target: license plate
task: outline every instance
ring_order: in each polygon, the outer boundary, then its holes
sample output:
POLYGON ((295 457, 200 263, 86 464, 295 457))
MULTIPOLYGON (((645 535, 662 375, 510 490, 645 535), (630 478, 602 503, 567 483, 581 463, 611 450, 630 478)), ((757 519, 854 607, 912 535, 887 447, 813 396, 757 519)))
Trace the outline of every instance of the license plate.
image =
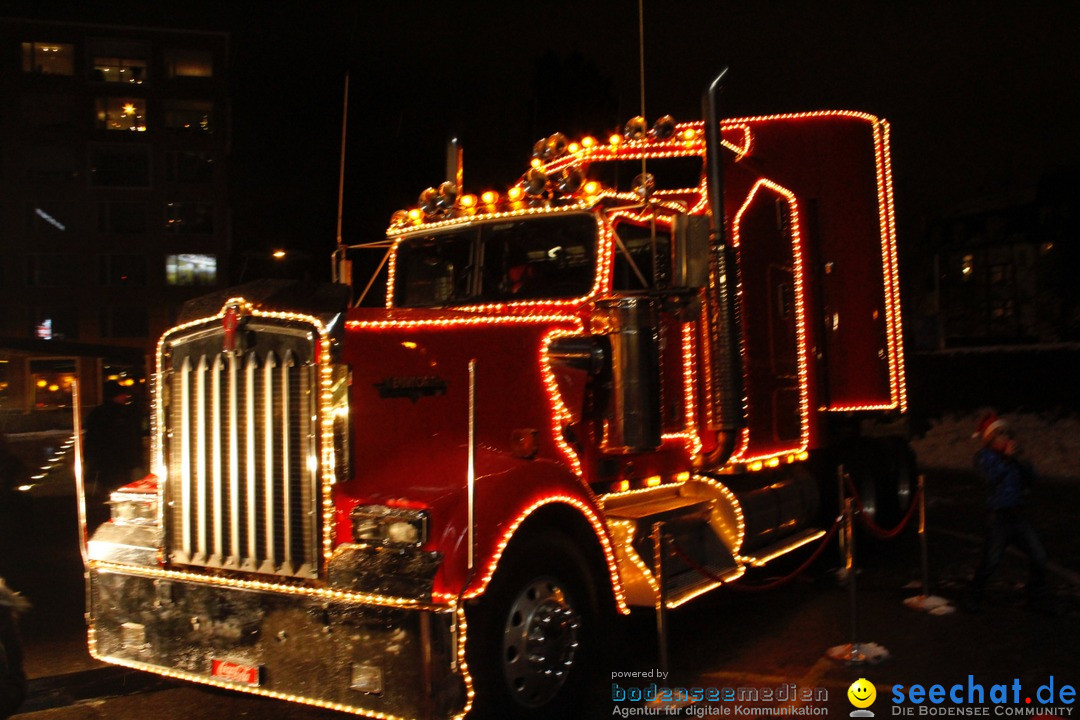
POLYGON ((212 659, 211 675, 217 678, 237 683, 254 686, 260 685, 260 667, 245 665, 226 660, 212 659))

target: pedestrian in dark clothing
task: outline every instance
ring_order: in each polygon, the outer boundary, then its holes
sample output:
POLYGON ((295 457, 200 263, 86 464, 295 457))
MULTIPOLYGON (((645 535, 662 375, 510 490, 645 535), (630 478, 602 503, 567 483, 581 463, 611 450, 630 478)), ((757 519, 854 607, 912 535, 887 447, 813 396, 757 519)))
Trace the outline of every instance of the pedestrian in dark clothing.
POLYGON ((999 565, 1008 544, 1014 544, 1027 555, 1029 563, 1029 577, 1027 587, 1028 605, 1031 609, 1042 611, 1049 609, 1046 576, 1046 553, 1035 531, 1024 516, 1023 508, 1027 494, 1036 476, 1032 464, 1022 458, 1019 445, 1005 422, 992 413, 987 413, 981 420, 974 436, 982 440, 983 446, 975 453, 975 466, 987 482, 988 496, 987 501, 988 511, 986 536, 981 560, 975 572, 970 588, 969 609, 976 611, 980 609, 986 582, 999 565))
POLYGON ((24 700, 26 692, 26 680, 23 664, 22 649, 17 627, 17 615, 29 608, 29 603, 20 595, 9 589, 0 577, 0 719, 7 718, 14 714, 24 700))
POLYGON ((25 467, 21 460, 12 451, 4 431, 0 428, 0 496, 14 490, 19 481, 25 474, 25 467))
POLYGON ((86 421, 85 456, 88 486, 99 492, 108 492, 132 481, 132 471, 143 465, 142 425, 137 409, 131 404, 132 398, 130 391, 114 382, 107 382, 104 389, 105 401, 90 413, 86 421))

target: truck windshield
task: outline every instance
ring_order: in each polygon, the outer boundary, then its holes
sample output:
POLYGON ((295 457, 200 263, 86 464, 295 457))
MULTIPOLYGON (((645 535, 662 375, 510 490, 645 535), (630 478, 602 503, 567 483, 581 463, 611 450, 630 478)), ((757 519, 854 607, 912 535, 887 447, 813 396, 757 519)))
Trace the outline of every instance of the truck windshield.
POLYGON ((521 217, 455 228, 409 238, 400 243, 396 251, 393 300, 396 307, 439 307, 494 302, 549 299, 569 299, 587 295, 593 287, 596 259, 597 223, 592 215, 579 213, 549 217, 521 217))
MULTIPOLYGON (((697 188, 701 182, 703 171, 703 157, 698 155, 648 159, 646 166, 647 172, 654 176, 656 190, 668 190, 697 188)), ((594 161, 589 164, 586 174, 589 179, 599 181, 606 187, 614 188, 621 192, 629 192, 634 190, 633 180, 642 172, 642 162, 639 158, 626 160, 594 161)))

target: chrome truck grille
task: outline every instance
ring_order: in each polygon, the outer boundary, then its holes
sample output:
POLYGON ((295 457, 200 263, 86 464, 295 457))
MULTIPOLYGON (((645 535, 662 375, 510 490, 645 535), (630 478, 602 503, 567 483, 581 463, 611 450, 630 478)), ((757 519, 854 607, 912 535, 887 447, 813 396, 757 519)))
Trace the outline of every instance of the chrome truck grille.
POLYGON ((315 344, 319 338, 314 329, 251 318, 235 336, 239 346, 231 351, 224 350, 224 331, 220 325, 170 340, 165 350, 163 389, 167 475, 164 512, 166 547, 170 564, 218 568, 282 576, 314 577, 319 570, 318 469, 315 344))

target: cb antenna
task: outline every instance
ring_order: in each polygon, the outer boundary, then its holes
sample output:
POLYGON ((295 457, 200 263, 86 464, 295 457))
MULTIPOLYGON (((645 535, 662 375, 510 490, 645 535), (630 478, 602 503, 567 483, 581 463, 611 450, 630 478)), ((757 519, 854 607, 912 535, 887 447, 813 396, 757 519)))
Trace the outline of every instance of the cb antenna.
POLYGON ((336 224, 336 249, 334 254, 333 273, 335 282, 342 282, 351 286, 351 262, 347 258, 342 236, 342 227, 346 150, 348 105, 350 72, 347 68, 345 73, 342 120, 341 142, 339 166, 338 201, 336 224))
POLYGON ((336 242, 332 265, 332 280, 336 283, 343 283, 351 287, 352 283, 352 261, 347 258, 347 248, 343 242, 342 231, 346 153, 347 126, 349 95, 350 69, 348 64, 355 39, 359 19, 356 11, 353 11, 352 26, 347 45, 346 66, 344 82, 340 154, 339 167, 338 202, 336 224, 336 242))
POLYGON ((644 0, 638 0, 639 30, 639 65, 640 87, 640 114, 643 119, 645 115, 646 106, 645 99, 645 71, 644 48, 644 19, 643 6, 644 0))
MULTIPOLYGON (((638 0, 639 32, 639 65, 640 87, 640 116, 644 122, 646 117, 645 68, 644 19, 644 0, 638 0)), ((650 249, 653 271, 653 283, 657 283, 658 253, 658 245, 655 213, 650 213, 650 249)), ((650 202, 648 187, 649 187, 649 176, 647 170, 646 157, 643 153, 641 160, 642 202, 644 206, 648 206, 650 202)))

